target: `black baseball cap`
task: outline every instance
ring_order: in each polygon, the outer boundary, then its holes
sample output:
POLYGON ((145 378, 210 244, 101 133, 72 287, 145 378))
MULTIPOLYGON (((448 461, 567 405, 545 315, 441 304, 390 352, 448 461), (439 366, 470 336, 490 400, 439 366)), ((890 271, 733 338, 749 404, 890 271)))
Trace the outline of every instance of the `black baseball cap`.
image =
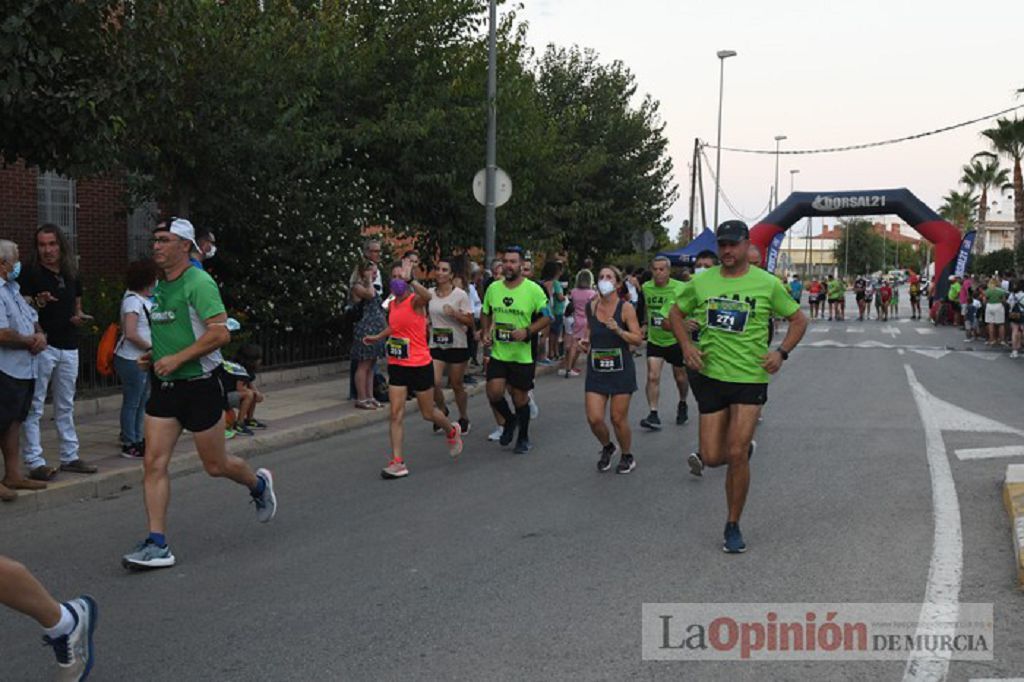
POLYGON ((737 243, 741 241, 749 239, 749 231, 748 227, 743 221, 737 220, 732 220, 721 223, 716 230, 716 241, 737 243))

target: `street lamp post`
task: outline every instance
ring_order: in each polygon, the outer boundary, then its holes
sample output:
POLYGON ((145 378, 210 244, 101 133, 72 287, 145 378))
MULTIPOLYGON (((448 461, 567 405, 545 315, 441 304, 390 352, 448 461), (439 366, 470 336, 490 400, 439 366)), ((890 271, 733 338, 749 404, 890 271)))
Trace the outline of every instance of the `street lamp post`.
POLYGON ((738 52, 731 50, 721 50, 716 53, 720 61, 720 87, 718 115, 715 180, 715 190, 714 215, 712 228, 717 228, 719 214, 720 182, 722 123, 722 115, 724 88, 724 60, 730 57, 736 56, 738 52))
MULTIPOLYGON (((792 243, 793 229, 792 226, 788 231, 787 239, 788 243, 787 251, 791 256, 791 264, 792 262, 793 247, 792 243)), ((791 183, 791 195, 794 190, 794 181, 795 175, 799 173, 799 169, 790 169, 791 183)), ((776 199, 776 205, 777 203, 777 197, 776 199)))
POLYGON ((774 190, 774 203, 773 208, 778 206, 778 195, 779 169, 780 145, 782 141, 788 138, 784 135, 777 135, 773 138, 776 142, 775 167, 774 190))

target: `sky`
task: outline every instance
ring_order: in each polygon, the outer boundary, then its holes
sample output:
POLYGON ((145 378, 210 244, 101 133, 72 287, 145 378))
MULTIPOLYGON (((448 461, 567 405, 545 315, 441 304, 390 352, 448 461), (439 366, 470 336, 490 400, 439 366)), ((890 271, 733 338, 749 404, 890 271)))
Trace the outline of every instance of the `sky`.
MULTIPOLYGON (((993 0, 978 4, 946 0, 772 0, 721 0, 712 3, 689 0, 523 0, 519 16, 529 23, 528 39, 539 55, 549 43, 595 48, 603 61, 622 60, 636 76, 640 93, 659 99, 681 195, 667 224, 673 237, 688 214, 689 166, 695 136, 713 144, 716 136, 719 83, 718 50, 734 49, 739 55, 725 61, 722 145, 774 150, 776 135, 786 135, 782 149, 810 149, 862 143, 914 134, 984 116, 1024 102, 1017 90, 1024 87, 1024 0, 993 0)), ((939 135, 882 148, 832 154, 780 157, 780 201, 788 196, 791 174, 798 192, 906 187, 936 210, 945 194, 957 186, 963 164, 988 145, 979 132, 995 122, 983 122, 939 135)), ((721 184, 740 215, 720 203, 719 220, 738 217, 754 224, 767 207, 775 170, 775 156, 723 152, 721 184)), ((704 178, 709 223, 712 219, 714 150, 709 149, 704 178)), ((995 219, 1012 219, 1012 209, 1000 202, 995 219)))

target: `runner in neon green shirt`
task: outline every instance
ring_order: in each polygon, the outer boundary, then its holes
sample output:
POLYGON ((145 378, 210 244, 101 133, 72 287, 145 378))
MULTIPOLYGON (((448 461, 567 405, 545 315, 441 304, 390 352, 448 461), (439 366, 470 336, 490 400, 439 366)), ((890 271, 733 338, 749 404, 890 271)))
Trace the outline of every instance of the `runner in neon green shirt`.
POLYGON ((481 338, 485 347, 492 347, 490 360, 487 366, 487 394, 493 408, 500 417, 503 431, 499 441, 502 446, 510 445, 518 426, 518 437, 515 449, 516 454, 526 454, 532 447, 528 433, 530 417, 529 393, 534 387, 535 361, 531 339, 550 325, 552 314, 548 306, 548 297, 541 286, 523 276, 524 257, 522 247, 510 247, 503 255, 503 281, 497 279, 488 287, 482 304, 481 321, 481 338), (516 412, 514 417, 505 397, 506 388, 510 388, 516 412))
POLYGON ((743 222, 734 220, 723 223, 716 231, 721 266, 700 274, 686 287, 670 315, 673 331, 682 348, 687 367, 691 370, 690 381, 700 412, 700 451, 692 453, 688 459, 692 475, 702 476, 703 467, 727 465, 727 495, 728 513, 723 550, 731 554, 746 550, 738 524, 749 486, 749 459, 756 445, 752 440, 761 407, 766 401, 769 375, 776 373, 805 333, 808 321, 777 277, 748 263, 749 231, 743 222), (788 318, 790 327, 777 350, 768 352, 768 326, 772 316, 788 318), (694 318, 700 326, 699 342, 695 343, 684 327, 684 316, 694 318))
POLYGON ((660 386, 662 371, 666 361, 672 365, 674 378, 678 392, 676 420, 677 425, 684 424, 688 419, 686 400, 689 390, 681 349, 670 329, 665 328, 671 306, 676 303, 686 283, 670 278, 670 260, 662 255, 652 259, 651 268, 653 278, 642 285, 642 294, 646 311, 645 320, 647 333, 646 360, 647 375, 646 386, 646 395, 649 407, 649 415, 640 421, 641 427, 651 430, 660 430, 662 426, 658 412, 660 397, 660 386))

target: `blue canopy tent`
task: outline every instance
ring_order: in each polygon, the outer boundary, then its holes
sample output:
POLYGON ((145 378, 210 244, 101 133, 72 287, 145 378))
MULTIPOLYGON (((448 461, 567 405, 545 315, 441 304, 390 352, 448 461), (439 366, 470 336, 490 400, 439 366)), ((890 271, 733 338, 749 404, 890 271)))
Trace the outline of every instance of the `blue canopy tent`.
POLYGON ((700 253, 704 251, 710 251, 717 254, 717 243, 714 231, 710 229, 706 229, 684 247, 673 251, 663 252, 656 255, 669 258, 672 266, 678 266, 687 264, 691 261, 700 253))

